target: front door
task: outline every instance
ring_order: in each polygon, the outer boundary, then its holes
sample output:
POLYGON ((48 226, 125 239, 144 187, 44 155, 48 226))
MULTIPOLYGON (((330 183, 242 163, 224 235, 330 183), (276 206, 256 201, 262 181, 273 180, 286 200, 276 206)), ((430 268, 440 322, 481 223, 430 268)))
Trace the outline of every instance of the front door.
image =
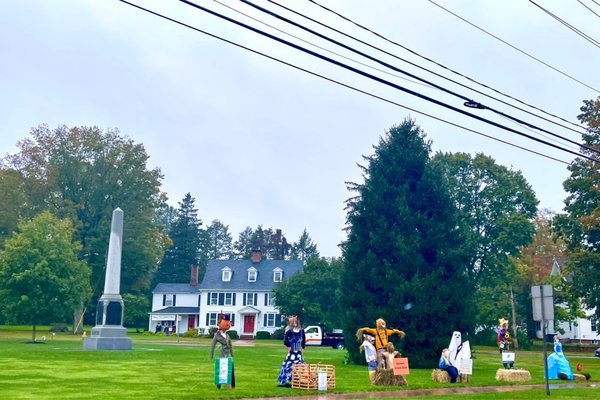
POLYGON ((193 330, 196 328, 195 323, 195 316, 193 315, 188 315, 188 332, 189 330, 193 330))
POLYGON ((253 315, 247 315, 245 316, 244 317, 244 334, 254 334, 255 316, 253 315))

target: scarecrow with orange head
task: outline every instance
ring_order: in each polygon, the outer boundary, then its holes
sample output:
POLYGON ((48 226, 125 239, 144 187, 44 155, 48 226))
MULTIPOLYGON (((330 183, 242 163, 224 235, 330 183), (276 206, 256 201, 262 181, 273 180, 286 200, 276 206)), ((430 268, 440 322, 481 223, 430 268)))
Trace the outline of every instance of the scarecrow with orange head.
POLYGON ((405 332, 397 329, 388 329, 385 320, 380 318, 376 320, 376 327, 372 328, 366 327, 358 329, 356 334, 357 338, 362 337, 363 334, 369 334, 375 338, 375 345, 377 356, 377 369, 385 368, 385 364, 384 353, 386 352, 388 344, 388 337, 395 334, 400 336, 400 338, 405 338, 405 332))
POLYGON ((218 329, 215 333, 213 339, 210 352, 210 359, 214 358, 214 352, 217 344, 221 345, 220 357, 215 360, 215 384, 219 389, 223 385, 228 389, 235 387, 235 378, 233 360, 233 350, 231 340, 227 332, 231 327, 231 321, 229 315, 221 313, 218 320, 218 329))

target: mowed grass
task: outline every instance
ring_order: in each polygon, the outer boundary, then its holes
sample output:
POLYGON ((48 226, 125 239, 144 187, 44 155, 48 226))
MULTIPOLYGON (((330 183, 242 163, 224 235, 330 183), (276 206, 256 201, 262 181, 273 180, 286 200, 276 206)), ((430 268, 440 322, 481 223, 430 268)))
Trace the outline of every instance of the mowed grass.
MULTIPOLYGON (((213 363, 209 358, 209 340, 132 334, 133 351, 84 351, 81 337, 63 334, 53 337, 47 332, 39 332, 38 339, 46 336, 45 344, 28 344, 31 334, 26 331, 0 329, 0 399, 205 399, 300 396, 319 393, 278 387, 276 382, 285 349, 280 341, 255 341, 253 346, 235 346, 235 370, 237 387, 233 390, 217 390, 213 383, 213 363)), ((501 366, 499 354, 494 348, 474 348, 474 371, 469 383, 455 385, 434 383, 431 379, 431 369, 411 369, 407 387, 375 387, 370 384, 365 366, 344 365, 345 352, 328 348, 310 347, 305 350, 305 360, 310 363, 333 364, 336 368, 336 393, 374 392, 379 391, 409 391, 415 389, 466 388, 511 385, 494 381, 496 370, 501 366)), ((576 383, 552 381, 551 397, 555 399, 577 399, 581 398, 600 399, 600 388, 588 386, 600 380, 600 359, 587 355, 566 353, 573 368, 580 362, 592 377, 591 382, 576 383), (560 389, 554 389, 555 384, 561 384, 560 389)), ((545 387, 532 390, 503 393, 445 394, 440 398, 483 399, 546 399, 545 387)), ((516 366, 530 370, 533 379, 527 385, 544 384, 542 352, 518 351, 516 366)))

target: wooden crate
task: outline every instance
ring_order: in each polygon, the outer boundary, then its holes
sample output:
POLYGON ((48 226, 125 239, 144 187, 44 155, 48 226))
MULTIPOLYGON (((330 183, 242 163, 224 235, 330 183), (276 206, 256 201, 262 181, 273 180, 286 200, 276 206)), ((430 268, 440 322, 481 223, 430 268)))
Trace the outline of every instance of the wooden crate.
POLYGON ((324 364, 294 364, 292 367, 292 388, 308 390, 318 390, 318 373, 327 373, 327 390, 331 390, 335 389, 335 366, 324 364))

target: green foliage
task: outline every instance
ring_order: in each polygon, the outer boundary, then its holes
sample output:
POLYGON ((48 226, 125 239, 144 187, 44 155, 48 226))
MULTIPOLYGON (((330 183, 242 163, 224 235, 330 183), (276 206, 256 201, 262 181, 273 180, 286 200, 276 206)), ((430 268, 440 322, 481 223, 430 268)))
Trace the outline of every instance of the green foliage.
POLYGON ((231 330, 227 332, 230 338, 230 339, 235 340, 239 339, 239 337, 238 332, 234 330, 231 330))
POLYGON ((81 247, 73 238, 74 232, 71 222, 66 219, 60 220, 48 212, 44 212, 33 219, 20 224, 18 233, 13 234, 5 243, 5 249, 0 254, 0 301, 3 305, 3 313, 7 320, 21 324, 29 324, 33 326, 33 340, 35 340, 36 325, 58 322, 63 322, 72 317, 74 310, 82 302, 88 299, 91 293, 89 280, 90 274, 88 267, 77 256, 81 247))
POLYGON ((203 231, 202 238, 202 243, 201 245, 203 254, 207 260, 229 259, 233 258, 233 240, 231 235, 229 232, 229 227, 218 220, 213 220, 211 224, 203 231))
POLYGON ((160 191, 161 174, 159 169, 148 170, 147 166, 148 156, 142 146, 123 136, 115 129, 102 130, 96 127, 59 127, 52 130, 43 124, 31 130, 31 137, 18 143, 19 153, 4 157, 3 164, 17 171, 24 179, 23 189, 28 200, 29 216, 48 209, 63 219, 67 217, 73 221, 77 238, 83 245, 80 255, 92 269, 91 279, 94 298, 100 297, 104 283, 107 245, 110 232, 112 211, 119 206, 124 212, 123 252, 121 274, 121 292, 140 293, 149 288, 151 275, 162 257, 165 237, 154 221, 155 210, 163 200, 160 191))
POLYGON ((269 339, 271 338, 271 334, 269 332, 265 331, 257 331, 255 337, 255 339, 260 340, 264 340, 269 339))
POLYGON ((148 323, 148 312, 151 308, 151 301, 146 295, 125 293, 121 296, 124 302, 124 325, 129 327, 140 328, 146 327, 148 323))
POLYGON ((2 249, 4 241, 16 230, 19 220, 27 215, 27 196, 23 188, 24 183, 24 179, 18 171, 9 169, 0 169, 0 204, 3 204, 0 208, 0 249, 2 249))
MULTIPOLYGON (((344 319, 344 331, 354 333, 359 327, 373 327, 376 318, 383 317, 390 328, 397 328, 406 332, 405 342, 398 346, 411 360, 411 365, 417 367, 434 366, 442 348, 447 346, 448 334, 455 330, 467 333, 473 325, 471 296, 472 289, 467 278, 464 235, 442 171, 429 158, 430 148, 424 134, 413 121, 407 120, 400 125, 392 127, 375 147, 375 154, 365 158, 369 165, 363 168, 364 184, 349 184, 349 189, 358 193, 347 201, 348 240, 344 245, 345 268, 341 280, 341 294, 344 319)), ((364 358, 355 347, 346 342, 352 362, 358 362, 364 358)))
POLYGON ((198 331, 197 329, 189 329, 182 335, 185 337, 197 337, 199 336, 198 331))
MULTIPOLYGON (((590 309, 596 308, 596 315, 600 315, 600 224, 598 223, 600 214, 600 193, 597 188, 600 181, 600 171, 599 156, 592 150, 582 147, 581 153, 596 160, 592 161, 582 158, 575 159, 569 166, 570 177, 562 184, 569 195, 565 200, 565 214, 558 215, 554 220, 555 229, 566 241, 571 252, 565 273, 571 276, 575 294, 582 299, 585 306, 590 309)), ((582 113, 577 117, 586 127, 586 133, 582 135, 583 143, 588 147, 597 149, 600 142, 600 98, 593 100, 586 100, 581 108, 582 113)))
POLYGON ((195 199, 188 192, 179 203, 173 223, 169 226, 168 233, 169 237, 172 241, 172 246, 167 249, 154 278, 155 283, 179 283, 188 281, 190 276, 190 265, 198 265, 201 267, 199 273, 199 278, 201 281, 206 265, 206 260, 200 265, 199 253, 201 245, 201 229, 202 221, 198 218, 195 206, 195 199))
POLYGON ((283 327, 276 329, 271 335, 271 339, 278 340, 283 340, 285 332, 285 327, 283 327))
POLYGON ((317 249, 317 245, 313 242, 308 233, 306 229, 304 229, 297 242, 293 242, 291 249, 290 259, 295 260, 301 260, 305 261, 311 258, 319 258, 319 253, 317 249))
POLYGON ((313 257, 308 259, 303 271, 285 280, 274 288, 276 306, 283 315, 298 315, 304 326, 317 323, 324 323, 332 327, 337 327, 341 322, 341 309, 338 299, 338 295, 343 264, 340 259, 333 259, 317 258, 313 257))

